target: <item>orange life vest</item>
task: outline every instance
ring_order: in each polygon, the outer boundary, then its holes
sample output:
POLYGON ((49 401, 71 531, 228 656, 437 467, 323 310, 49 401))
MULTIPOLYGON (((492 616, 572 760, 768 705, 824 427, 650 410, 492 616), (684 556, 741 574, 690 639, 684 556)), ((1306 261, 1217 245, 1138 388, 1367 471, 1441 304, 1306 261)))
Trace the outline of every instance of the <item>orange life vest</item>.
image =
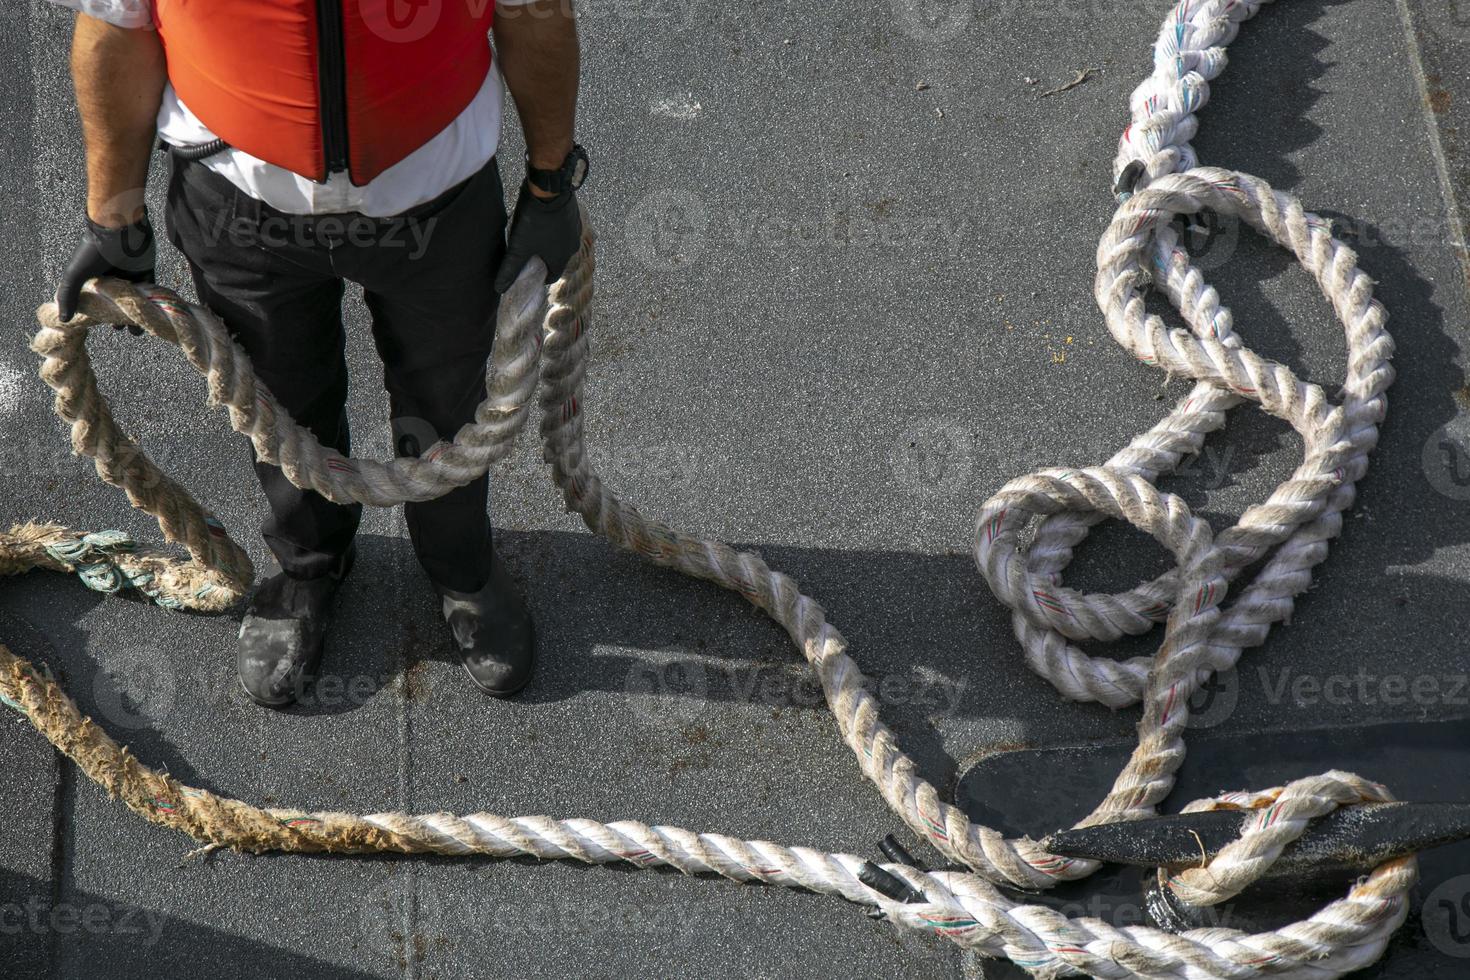
POLYGON ((480 89, 491 66, 490 30, 495 0, 154 0, 153 17, 165 50, 169 79, 182 102, 220 139, 252 155, 320 182, 331 172, 347 169, 354 184, 363 185, 429 141, 461 113, 480 89))

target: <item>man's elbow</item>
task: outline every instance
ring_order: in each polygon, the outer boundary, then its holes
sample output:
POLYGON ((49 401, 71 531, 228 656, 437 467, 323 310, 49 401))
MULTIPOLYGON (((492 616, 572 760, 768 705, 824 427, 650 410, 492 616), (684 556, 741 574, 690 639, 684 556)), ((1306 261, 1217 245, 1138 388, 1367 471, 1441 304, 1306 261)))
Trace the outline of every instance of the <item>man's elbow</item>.
POLYGON ((125 61, 135 63, 140 69, 163 65, 163 48, 158 33, 150 26, 121 26, 80 11, 76 16, 71 53, 72 66, 74 70, 89 63, 125 61))

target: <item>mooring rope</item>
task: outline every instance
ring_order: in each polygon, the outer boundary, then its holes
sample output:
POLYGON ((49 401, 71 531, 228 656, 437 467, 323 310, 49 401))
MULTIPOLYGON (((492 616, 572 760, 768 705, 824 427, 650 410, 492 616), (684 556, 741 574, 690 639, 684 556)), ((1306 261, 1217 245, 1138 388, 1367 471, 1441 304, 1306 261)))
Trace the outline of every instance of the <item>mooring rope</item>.
MULTIPOLYGON (((815 600, 756 556, 649 521, 604 486, 584 452, 582 388, 587 366, 593 280, 591 222, 582 249, 547 296, 540 287, 545 268, 533 261, 501 302, 487 398, 471 423, 419 456, 382 463, 346 457, 324 447, 281 409, 216 316, 159 286, 96 279, 84 290, 78 316, 64 323, 47 303, 33 344, 77 450, 191 556, 183 562, 112 532, 86 535, 52 525, 24 525, 0 536, 0 574, 40 567, 78 572, 95 589, 138 588, 163 605, 219 611, 240 600, 254 575, 249 560, 216 519, 154 465, 112 419, 84 347, 93 325, 127 322, 180 347, 260 457, 329 499, 385 506, 433 497, 474 479, 511 451, 539 389, 543 454, 567 503, 596 533, 659 564, 739 592, 787 630, 819 678, 840 733, 895 814, 947 858, 972 870, 925 872, 900 863, 879 864, 889 885, 874 888, 873 866, 860 857, 640 823, 471 814, 353 814, 258 807, 187 785, 136 760, 79 710, 51 678, 0 646, 0 695, 93 779, 143 817, 212 844, 250 851, 519 855, 654 867, 817 891, 876 907, 893 922, 941 935, 986 955, 1007 957, 1035 975, 1169 978, 1334 977, 1374 962, 1406 914, 1417 865, 1411 856, 1384 863, 1309 919, 1259 934, 1212 927, 1175 934, 1145 926, 1121 927, 1014 901, 995 885, 1040 889, 1093 873, 1096 863, 1048 854, 1032 839, 1008 839, 945 802, 898 746, 845 643, 815 600)), ((1027 662, 1071 700, 1144 705, 1137 748, 1107 796, 1078 826, 1148 818, 1175 785, 1192 693, 1288 616, 1340 528, 1384 416, 1392 343, 1357 257, 1295 199, 1246 174, 1198 166, 1189 139, 1236 30, 1266 0, 1182 0, 1155 44, 1155 72, 1136 92, 1114 170, 1121 204, 1098 248, 1095 294, 1113 338, 1140 360, 1197 383, 1168 416, 1099 468, 1043 470, 1007 483, 978 513, 975 562, 997 596, 1010 607, 1027 662), (1206 211, 1248 224, 1292 253, 1312 273, 1344 326, 1349 356, 1346 382, 1338 399, 1245 347, 1218 295, 1179 244, 1173 220, 1206 211), (1155 487, 1244 401, 1292 424, 1304 443, 1304 460, 1290 478, 1218 537, 1178 498, 1155 487), (1086 595, 1062 586, 1061 573, 1090 527, 1106 517, 1130 522, 1174 554, 1176 569, 1124 594, 1086 595), (1086 656, 1073 642, 1142 633, 1162 621, 1165 639, 1155 656, 1122 662, 1086 656), (1189 328, 1170 330, 1144 307, 1143 291, 1150 283, 1167 295, 1189 328), (1229 606, 1221 606, 1234 579, 1265 558, 1229 606)), ((1241 809, 1241 836, 1208 862, 1165 879, 1179 897, 1197 906, 1227 901, 1258 878, 1311 820, 1338 807, 1391 799, 1386 789, 1347 772, 1331 772, 1254 793, 1231 793, 1185 807, 1241 809)))

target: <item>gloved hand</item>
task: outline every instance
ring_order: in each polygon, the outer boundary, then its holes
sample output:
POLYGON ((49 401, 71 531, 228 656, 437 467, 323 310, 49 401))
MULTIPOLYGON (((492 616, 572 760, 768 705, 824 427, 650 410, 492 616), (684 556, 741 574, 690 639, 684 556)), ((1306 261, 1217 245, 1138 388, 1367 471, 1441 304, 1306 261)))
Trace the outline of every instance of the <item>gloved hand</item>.
MULTIPOLYGON (((92 278, 99 276, 112 276, 135 282, 152 281, 155 272, 156 250, 153 230, 145 210, 143 217, 135 223, 118 228, 103 227, 84 215, 84 227, 81 240, 63 275, 56 292, 59 315, 66 321, 74 315, 83 285, 92 278)), ((129 330, 135 335, 142 335, 142 329, 129 324, 129 330)), ((121 329, 122 325, 113 323, 114 328, 121 329)))
POLYGON ((539 255, 547 267, 547 284, 560 278, 567 264, 580 248, 582 227, 579 207, 573 190, 568 190, 553 198, 545 199, 536 196, 523 181, 515 208, 507 243, 507 252, 496 277, 495 288, 498 293, 505 293, 530 259, 539 255))

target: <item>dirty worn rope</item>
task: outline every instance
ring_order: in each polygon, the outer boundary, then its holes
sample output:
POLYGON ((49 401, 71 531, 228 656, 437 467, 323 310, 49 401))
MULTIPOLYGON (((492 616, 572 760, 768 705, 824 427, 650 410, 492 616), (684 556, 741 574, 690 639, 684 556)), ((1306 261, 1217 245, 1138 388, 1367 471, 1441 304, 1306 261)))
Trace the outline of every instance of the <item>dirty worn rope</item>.
MULTIPOLYGON (((589 229, 580 252, 543 301, 539 263, 525 271, 502 301, 486 400, 461 432, 416 457, 383 463, 348 458, 326 449, 282 411, 214 315, 158 286, 97 279, 85 289, 78 317, 63 323, 48 303, 34 345, 76 449, 191 555, 180 562, 114 534, 84 535, 51 525, 26 525, 0 537, 0 574, 38 567, 76 571, 103 590, 137 587, 164 604, 218 611, 239 600, 253 576, 248 558, 210 514, 156 467, 113 421, 86 356, 85 337, 97 323, 128 322, 180 347, 261 458, 330 499, 380 505, 429 499, 473 479, 510 452, 539 391, 543 453, 567 504, 594 532, 655 562, 738 591, 787 629, 817 674, 842 737, 896 814, 949 859, 973 870, 926 873, 897 863, 881 865, 923 897, 900 902, 858 881, 863 858, 639 823, 470 814, 353 814, 262 808, 188 786, 140 763, 80 711, 50 678, 0 646, 0 696, 111 793, 146 818, 214 844, 247 850, 521 855, 655 866, 816 891, 879 907, 895 923, 940 934, 986 955, 1006 956, 1039 977, 1334 977, 1374 962, 1405 915, 1416 866, 1412 857, 1387 862, 1307 920, 1269 932, 1124 928, 1016 902, 995 885, 1041 888, 1090 875, 1095 863, 1050 855, 1030 839, 1008 839, 943 801, 879 718, 879 705, 820 606, 757 556, 647 520, 603 485, 584 452, 582 398, 591 321, 593 245, 589 229)), ((1083 826, 1148 817, 1170 791, 1182 760, 1190 697, 1213 672, 1229 668, 1287 615, 1339 530, 1383 418, 1392 344, 1357 258, 1293 198, 1246 174, 1197 166, 1188 139, 1239 22, 1255 13, 1260 0, 1187 0, 1176 7, 1155 45, 1155 74, 1138 89, 1115 169, 1124 199, 1099 247, 1095 294, 1114 339, 1141 360, 1196 384, 1167 417, 1100 468, 1042 470, 1006 484, 979 512, 974 545, 977 565, 996 595, 1010 606, 1027 661, 1070 699, 1143 705, 1137 750, 1083 826), (1350 366, 1340 399, 1245 347, 1215 292, 1179 245, 1171 221, 1206 210, 1247 224, 1293 253, 1316 279, 1345 329, 1350 366), (1218 537, 1176 497, 1154 486, 1245 401, 1292 424, 1304 443, 1304 461, 1284 484, 1218 537), (1116 596, 1085 595, 1063 587, 1060 574, 1092 524, 1109 517, 1129 522, 1163 543, 1178 563, 1167 575, 1116 596), (1085 655, 1073 642, 1140 633, 1163 621, 1164 639, 1156 656, 1122 663, 1085 655), (1170 330, 1144 307, 1143 291, 1150 283, 1170 298, 1189 328, 1170 330), (1264 557, 1262 568, 1223 606, 1233 581, 1264 557), (1032 542, 1021 550, 1022 530, 1034 523, 1032 542)), ((1225 902, 1253 882, 1313 818, 1340 806, 1390 799, 1385 789, 1349 773, 1331 772, 1278 787, 1189 804, 1243 810, 1241 837, 1204 866, 1171 877, 1169 886, 1195 905, 1225 902)))

